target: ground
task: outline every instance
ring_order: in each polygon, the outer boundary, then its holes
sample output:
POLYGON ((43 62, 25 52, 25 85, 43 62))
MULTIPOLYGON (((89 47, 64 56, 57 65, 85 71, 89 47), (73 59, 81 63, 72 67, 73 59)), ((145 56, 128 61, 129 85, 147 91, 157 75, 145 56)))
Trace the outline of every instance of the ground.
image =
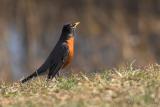
POLYGON ((52 81, 46 82, 44 78, 38 78, 31 81, 27 83, 23 84, 17 82, 15 83, 8 83, 2 82, 0 85, 0 107, 58 107, 156 107, 160 106, 160 65, 156 64, 138 69, 135 69, 130 65, 124 67, 120 67, 116 69, 111 69, 105 70, 100 73, 84 74, 86 73, 74 74, 71 76, 66 78, 62 77, 52 81))

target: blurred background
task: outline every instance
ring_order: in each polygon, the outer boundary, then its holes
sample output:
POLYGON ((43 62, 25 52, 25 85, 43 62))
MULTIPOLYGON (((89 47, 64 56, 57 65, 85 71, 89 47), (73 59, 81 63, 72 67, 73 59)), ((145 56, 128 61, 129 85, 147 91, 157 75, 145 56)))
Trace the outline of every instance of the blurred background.
POLYGON ((160 63, 160 0, 0 0, 0 81, 17 80, 33 72, 42 64, 53 48, 57 41, 60 35, 63 24, 78 21, 82 22, 77 29, 75 57, 73 62, 71 66, 67 69, 68 72, 71 71, 75 72, 80 71, 91 72, 95 72, 101 69, 116 67, 123 64, 127 62, 131 62, 135 60, 138 66, 142 66, 153 63, 160 63))

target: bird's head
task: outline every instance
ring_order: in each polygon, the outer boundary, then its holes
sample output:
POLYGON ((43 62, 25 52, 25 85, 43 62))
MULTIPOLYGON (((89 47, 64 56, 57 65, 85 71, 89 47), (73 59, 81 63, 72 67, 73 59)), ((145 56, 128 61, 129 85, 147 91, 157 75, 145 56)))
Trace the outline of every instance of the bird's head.
POLYGON ((81 24, 79 23, 81 22, 77 22, 75 23, 67 24, 63 26, 63 28, 62 32, 71 33, 76 29, 77 25, 81 24))
POLYGON ((64 38, 68 38, 74 36, 75 35, 75 31, 76 27, 81 23, 79 22, 75 22, 77 23, 72 23, 64 25, 62 31, 62 35, 61 36, 64 40, 64 38))

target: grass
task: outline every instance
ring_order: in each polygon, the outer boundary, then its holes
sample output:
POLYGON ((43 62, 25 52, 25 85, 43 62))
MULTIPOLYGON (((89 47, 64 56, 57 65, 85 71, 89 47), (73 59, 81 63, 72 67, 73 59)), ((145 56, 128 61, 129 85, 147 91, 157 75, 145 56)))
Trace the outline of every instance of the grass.
POLYGON ((47 82, 43 78, 39 78, 25 84, 15 83, 4 83, 4 82, 0 84, 0 107, 22 107, 20 106, 27 107, 156 107, 160 106, 160 65, 150 65, 142 69, 134 69, 132 66, 122 67, 112 70, 106 70, 102 73, 86 74, 74 74, 67 78, 59 78, 58 80, 54 80, 47 82))

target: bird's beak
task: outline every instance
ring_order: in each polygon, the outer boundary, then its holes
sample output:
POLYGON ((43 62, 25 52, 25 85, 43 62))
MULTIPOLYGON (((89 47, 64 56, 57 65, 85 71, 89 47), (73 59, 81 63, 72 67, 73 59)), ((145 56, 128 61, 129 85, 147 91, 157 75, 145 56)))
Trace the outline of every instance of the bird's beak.
POLYGON ((77 22, 73 24, 73 28, 76 28, 78 24, 79 26, 80 22, 77 22))

